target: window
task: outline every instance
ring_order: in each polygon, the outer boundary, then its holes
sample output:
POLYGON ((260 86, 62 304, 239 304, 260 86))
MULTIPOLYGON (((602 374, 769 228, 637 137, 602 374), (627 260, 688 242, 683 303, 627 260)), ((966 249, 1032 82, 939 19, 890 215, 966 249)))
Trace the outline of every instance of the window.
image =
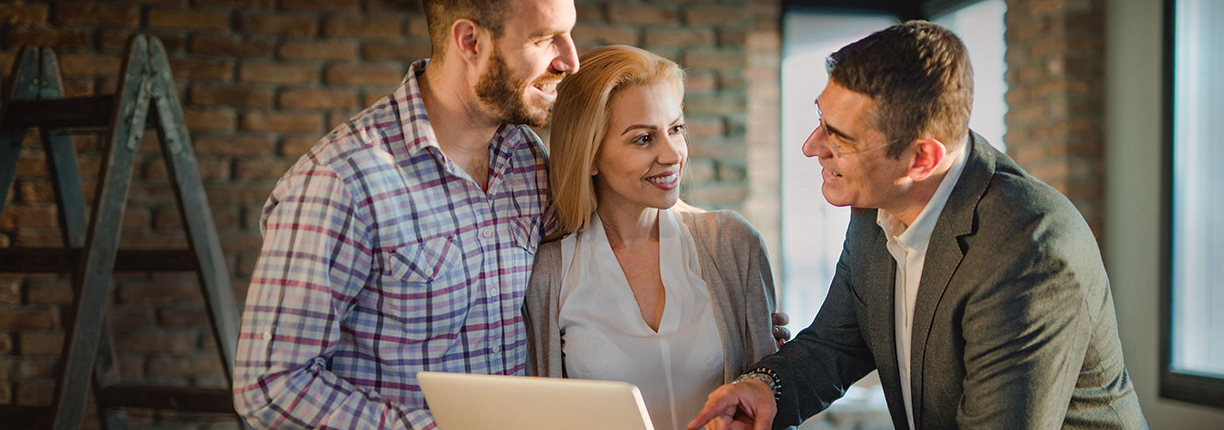
POLYGON ((1162 396, 1197 403, 1224 407, 1224 311, 1224 246, 1224 183, 1217 170, 1224 162, 1224 147, 1217 141, 1224 132, 1224 123, 1218 120, 1224 111, 1218 100, 1224 99, 1224 79, 1219 72, 1224 66, 1224 31, 1217 25, 1224 17, 1224 4, 1216 0, 1166 0, 1165 181, 1164 287, 1162 294, 1162 338, 1160 391, 1162 396))

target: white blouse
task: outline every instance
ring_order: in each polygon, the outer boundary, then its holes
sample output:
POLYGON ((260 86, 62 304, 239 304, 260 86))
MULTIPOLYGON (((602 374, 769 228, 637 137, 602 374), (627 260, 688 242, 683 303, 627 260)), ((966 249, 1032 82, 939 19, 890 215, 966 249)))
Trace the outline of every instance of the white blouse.
POLYGON ((600 219, 595 214, 587 230, 562 239, 563 284, 560 293, 559 323, 566 374, 571 378, 628 381, 639 387, 656 430, 681 430, 701 409, 709 393, 723 383, 723 348, 714 317, 708 288, 702 277, 695 242, 687 226, 670 210, 660 210, 658 218, 660 265, 665 294, 664 308, 658 331, 652 330, 643 319, 627 280, 609 243, 600 219))

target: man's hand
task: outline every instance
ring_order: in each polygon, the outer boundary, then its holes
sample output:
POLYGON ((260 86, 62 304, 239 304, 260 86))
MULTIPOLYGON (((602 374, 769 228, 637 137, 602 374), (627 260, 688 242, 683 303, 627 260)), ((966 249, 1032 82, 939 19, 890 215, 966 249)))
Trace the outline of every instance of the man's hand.
POLYGON ((769 430, 777 411, 774 395, 769 386, 758 380, 747 379, 721 386, 709 395, 706 403, 703 408, 687 427, 690 430, 696 430, 704 427, 709 430, 769 430))
POLYGON ((791 339, 791 332, 785 327, 789 322, 789 316, 784 312, 779 312, 772 313, 772 333, 776 341, 779 348, 787 341, 791 339))

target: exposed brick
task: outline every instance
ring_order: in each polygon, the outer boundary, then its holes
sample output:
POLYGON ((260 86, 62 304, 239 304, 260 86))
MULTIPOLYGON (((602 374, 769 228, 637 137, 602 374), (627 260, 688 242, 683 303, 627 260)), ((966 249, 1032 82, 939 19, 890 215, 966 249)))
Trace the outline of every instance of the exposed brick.
POLYGON ((691 94, 695 93, 708 92, 717 89, 717 77, 715 73, 708 71, 691 71, 686 74, 685 85, 686 93, 691 94))
MULTIPOLYGON (((131 207, 125 211, 122 223, 122 228, 125 230, 137 230, 149 228, 151 217, 147 208, 131 207)), ((146 173, 145 177, 148 178, 148 174, 146 173)))
POLYGON ((16 47, 28 45, 51 47, 57 50, 70 50, 87 48, 92 45, 91 37, 85 30, 68 28, 22 27, 10 27, 4 31, 4 42, 9 47, 16 47))
POLYGON ((423 16, 416 16, 408 19, 405 26, 406 35, 429 38, 427 23, 423 16))
POLYGON ((193 132, 208 131, 230 131, 235 129, 236 123, 236 117, 233 111, 229 109, 202 109, 184 108, 184 119, 189 130, 193 132))
POLYGON ((293 60, 300 59, 335 60, 349 61, 357 59, 358 46, 356 42, 342 41, 291 40, 282 42, 277 54, 280 58, 293 60))
POLYGON ((684 167, 684 176, 683 180, 686 184, 697 183, 703 183, 713 181, 715 177, 715 168, 714 163, 710 160, 703 159, 689 158, 684 167))
POLYGON ((357 92, 353 90, 335 89, 302 89, 298 90, 283 90, 279 97, 279 108, 284 109, 354 109, 358 107, 357 92))
POLYGON ((296 160, 291 160, 276 158, 246 158, 237 160, 234 175, 236 179, 276 179, 281 177, 296 160))
POLYGON ((184 59, 181 58, 169 60, 172 74, 176 80, 183 81, 211 80, 216 81, 231 80, 234 75, 234 61, 224 60, 194 58, 184 59))
POLYGON ((226 30, 230 28, 232 19, 232 13, 228 11, 194 10, 188 10, 177 8, 156 8, 148 10, 147 18, 149 27, 182 30, 226 30))
POLYGON ((710 95, 689 95, 685 103, 685 112, 690 115, 730 115, 744 110, 745 102, 742 95, 728 94, 712 94, 710 95))
POLYGON ((690 25, 737 25, 746 23, 747 19, 743 6, 719 5, 696 5, 684 7, 685 22, 690 25))
POLYGON ((355 12, 360 10, 360 4, 359 0, 282 0, 281 5, 282 9, 292 11, 297 10, 327 12, 355 12))
POLYGON ((65 337, 65 331, 26 331, 19 334, 18 352, 24 356, 57 356, 61 353, 65 337))
POLYGON ((269 57, 272 53, 272 42, 267 37, 255 36, 245 38, 231 35, 201 34, 193 37, 189 44, 190 51, 195 54, 215 56, 252 57, 269 57))
MULTIPOLYGON (((0 357, 6 356, 11 355, 15 348, 11 335, 7 333, 0 333, 0 357)), ((5 376, 4 364, 5 362, 1 357, 0 360, 0 381, 8 380, 5 376)), ((0 404, 4 404, 1 401, 0 404)))
POLYGON ((56 309, 44 307, 16 307, 7 309, 3 312, 0 312, 0 330, 7 331, 13 331, 35 329, 51 329, 55 327, 59 324, 59 314, 56 309))
POLYGON ((356 65, 346 64, 329 66, 324 73, 324 82, 331 85, 368 85, 372 86, 383 85, 394 85, 399 83, 406 72, 405 67, 371 64, 356 65))
POLYGON ((582 45, 595 44, 595 45, 618 44, 635 45, 639 44, 641 30, 636 27, 613 25, 579 23, 575 25, 574 32, 575 43, 582 45))
POLYGON ((363 44, 361 51, 363 59, 370 61, 398 61, 406 63, 430 56, 432 48, 428 40, 423 40, 412 38, 409 42, 405 43, 383 42, 370 42, 363 44))
POLYGON ((310 64, 259 63, 244 63, 240 66, 239 75, 240 80, 246 82, 283 84, 303 84, 316 82, 319 72, 319 66, 310 64))
POLYGON ((20 381, 16 382, 16 405, 29 406, 46 405, 51 403, 55 387, 55 381, 49 379, 45 380, 20 381))
MULTIPOLYGON (((261 207, 267 199, 276 181, 265 181, 250 183, 239 183, 233 182, 227 183, 205 184, 206 192, 212 205, 246 205, 256 207, 261 207)), ((256 225, 247 223, 247 228, 252 228, 256 225)), ((258 218, 257 214, 253 216, 258 218)))
POLYGON ((127 305, 112 306, 107 316, 109 325, 112 330, 118 332, 124 332, 152 327, 156 326, 155 309, 151 306, 142 304, 137 306, 127 305))
MULTIPOLYGON (((731 48, 738 47, 745 47, 753 51, 753 47, 748 47, 748 32, 739 28, 721 28, 718 32, 718 42, 719 46, 731 48)), ((774 38, 776 43, 780 44, 777 34, 761 32, 768 37, 774 38)))
POLYGON ((18 380, 35 380, 55 377, 54 370, 55 372, 56 361, 38 358, 26 358, 18 361, 14 371, 14 377, 18 380))
POLYGON ((33 205, 13 205, 3 208, 5 209, 0 216, 0 229, 10 230, 18 226, 27 227, 54 227, 58 226, 58 219, 56 206, 48 204, 37 204, 33 205))
MULTIPOLYGON (((125 304, 161 304, 173 302, 198 301, 202 298, 199 288, 193 279, 166 280, 154 279, 135 279, 133 280, 126 280, 117 286, 117 302, 125 304)), ((152 313, 148 318, 152 319, 152 313)))
POLYGON ((239 19, 239 28, 244 32, 249 33, 291 36, 313 36, 317 34, 319 26, 319 19, 316 15, 294 14, 279 12, 271 13, 254 12, 241 15, 239 19))
POLYGON ((319 141, 319 137, 315 136, 295 136, 284 139, 281 144, 279 154, 285 156, 298 157, 305 153, 319 141))
POLYGON ((262 134, 217 135, 203 134, 196 136, 194 141, 197 154, 207 154, 227 156, 271 155, 274 151, 275 143, 271 136, 262 134))
POLYGON ((688 195, 686 201, 691 201, 695 204, 700 205, 724 205, 740 203, 746 199, 748 190, 746 184, 742 182, 732 182, 728 183, 720 182, 713 182, 715 183, 693 184, 688 190, 688 195))
POLYGON ((607 6, 608 20, 613 23, 617 23, 641 25, 675 25, 680 23, 678 8, 674 6, 654 5, 636 3, 632 4, 614 3, 607 6))
POLYGON ((704 46, 713 44, 715 40, 715 35, 713 30, 708 28, 647 28, 645 31, 644 43, 646 47, 683 47, 704 46))
POLYGON ((724 123, 721 119, 709 117, 690 116, 685 119, 688 136, 693 138, 719 137, 724 135, 725 131, 724 123))
POLYGON ((218 84, 209 85, 205 84, 197 84, 191 86, 189 101, 193 104, 203 106, 226 106, 256 108, 266 108, 272 106, 273 94, 272 89, 262 86, 218 84))
POLYGON ((107 25, 135 27, 140 26, 140 13, 139 6, 133 5, 102 3, 91 2, 87 3, 56 3, 53 18, 57 24, 81 25, 107 25))
POLYGON ((47 4, 37 3, 28 3, 18 1, 10 2, 0 3, 0 24, 11 25, 32 25, 43 24, 47 22, 48 14, 47 4))
POLYGON ((287 133, 302 132, 319 132, 322 128, 322 118, 320 114, 314 113, 255 112, 248 112, 243 115, 242 124, 242 129, 248 131, 262 131, 287 133))
POLYGON ((579 22, 598 22, 606 20, 604 3, 582 3, 580 4, 576 4, 577 20, 579 22))
POLYGON ((352 37, 372 39, 393 39, 400 38, 403 34, 403 25, 401 19, 394 16, 344 16, 327 19, 324 24, 323 33, 325 37, 352 37))
POLYGON ((127 353, 183 353, 193 350, 199 336, 194 331, 184 330, 129 333, 116 337, 115 344, 117 350, 127 353))
POLYGON ((215 7, 225 7, 240 8, 248 10, 253 9, 269 9, 274 8, 276 4, 276 0, 192 0, 196 6, 215 7))
POLYGON ((261 235, 256 232, 229 232, 220 236, 222 248, 228 253, 247 251, 258 251, 262 248, 263 239, 261 235))
POLYGON ((717 50, 709 49, 696 49, 687 51, 684 56, 683 66, 687 68, 704 68, 720 70, 732 70, 741 69, 746 66, 746 53, 740 49, 721 49, 717 50))
POLYGON ((26 291, 27 302, 32 305, 68 305, 72 304, 74 297, 73 288, 70 279, 43 278, 39 278, 30 281, 26 291))
POLYGON ((17 278, 4 278, 0 280, 0 305, 17 305, 21 303, 21 280, 17 278))
POLYGON ((83 76, 112 75, 116 75, 120 72, 121 58, 115 55, 88 53, 63 53, 58 55, 61 74, 66 77, 83 76))
POLYGON ((25 203, 53 202, 55 197, 55 192, 51 183, 46 181, 23 181, 18 184, 17 189, 18 200, 25 203))

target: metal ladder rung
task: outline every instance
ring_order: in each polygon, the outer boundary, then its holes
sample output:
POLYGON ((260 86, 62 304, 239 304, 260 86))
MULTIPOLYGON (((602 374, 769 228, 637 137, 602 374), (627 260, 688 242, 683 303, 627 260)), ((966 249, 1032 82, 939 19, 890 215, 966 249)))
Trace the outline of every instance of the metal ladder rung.
MULTIPOLYGON (((13 100, 6 106, 0 122, 10 128, 22 128, 26 127, 87 129, 106 130, 111 124, 111 112, 115 106, 115 95, 101 95, 95 96, 38 100, 13 100)), ((156 124, 155 110, 149 110, 150 118, 145 123, 148 128, 156 124)))
POLYGON ((234 414, 233 393, 230 389, 218 388, 184 387, 175 387, 129 384, 119 384, 101 389, 99 400, 101 406, 108 408, 128 407, 135 408, 146 408, 193 412, 209 412, 234 414))
MULTIPOLYGON (((71 273, 78 269, 83 252, 81 248, 0 248, 0 273, 71 273)), ((114 271, 135 272, 196 271, 199 266, 194 252, 190 250, 133 250, 117 250, 114 271)))

